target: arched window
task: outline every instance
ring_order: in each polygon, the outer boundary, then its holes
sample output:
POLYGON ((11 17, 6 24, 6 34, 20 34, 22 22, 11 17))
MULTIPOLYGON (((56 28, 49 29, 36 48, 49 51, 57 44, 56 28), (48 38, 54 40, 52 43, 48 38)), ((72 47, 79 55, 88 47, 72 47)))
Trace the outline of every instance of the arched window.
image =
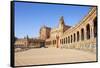
POLYGON ((76 36, 74 32, 74 41, 75 43, 76 36))
POLYGON ((77 31, 77 41, 79 41, 79 31, 77 31))
POLYGON ((87 23, 86 30, 87 39, 90 39, 90 25, 88 24, 87 23))
POLYGON ((71 36, 71 44, 72 42, 72 34, 71 36))
POLYGON ((94 37, 97 37, 97 17, 96 17, 93 22, 94 26, 94 37))
POLYGON ((82 27, 81 32, 81 40, 84 40, 84 29, 82 27))
POLYGON ((67 36, 66 38, 66 45, 67 43, 67 36))

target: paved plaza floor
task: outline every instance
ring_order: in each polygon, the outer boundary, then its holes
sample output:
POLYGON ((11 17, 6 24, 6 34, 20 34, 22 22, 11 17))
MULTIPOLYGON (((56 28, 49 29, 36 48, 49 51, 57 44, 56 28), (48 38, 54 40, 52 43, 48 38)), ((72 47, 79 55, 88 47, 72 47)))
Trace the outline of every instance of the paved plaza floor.
POLYGON ((26 51, 20 52, 16 52, 15 55, 15 65, 18 66, 30 65, 34 65, 49 64, 61 63, 65 63, 80 62, 95 61, 96 61, 96 54, 94 53, 83 51, 82 50, 68 49, 54 48, 37 48, 35 49, 31 49, 26 51))

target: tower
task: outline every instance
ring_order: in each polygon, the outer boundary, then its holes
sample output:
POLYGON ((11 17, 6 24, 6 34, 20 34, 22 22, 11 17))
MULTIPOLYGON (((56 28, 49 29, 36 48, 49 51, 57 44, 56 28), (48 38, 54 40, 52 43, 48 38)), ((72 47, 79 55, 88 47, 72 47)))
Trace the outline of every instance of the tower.
POLYGON ((59 29, 63 31, 61 32, 63 32, 65 24, 64 21, 63 17, 62 15, 59 21, 59 29))
POLYGON ((45 40, 49 38, 50 36, 50 34, 51 28, 44 26, 42 28, 41 26, 40 33, 40 39, 45 40))

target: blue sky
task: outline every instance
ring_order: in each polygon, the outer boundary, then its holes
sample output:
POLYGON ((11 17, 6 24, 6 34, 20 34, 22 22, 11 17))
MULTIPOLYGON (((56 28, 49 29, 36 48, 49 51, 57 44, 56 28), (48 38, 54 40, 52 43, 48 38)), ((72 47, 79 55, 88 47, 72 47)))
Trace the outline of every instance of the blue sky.
POLYGON ((41 26, 45 25, 49 27, 53 28, 58 26, 60 17, 63 16, 64 18, 65 24, 68 25, 73 26, 83 19, 86 14, 87 16, 87 14, 90 10, 91 7, 85 6, 77 6, 67 5, 47 4, 33 3, 17 2, 15 2, 15 36, 19 38, 21 38, 27 35, 30 37, 38 37, 39 35, 39 31, 41 27, 41 26))

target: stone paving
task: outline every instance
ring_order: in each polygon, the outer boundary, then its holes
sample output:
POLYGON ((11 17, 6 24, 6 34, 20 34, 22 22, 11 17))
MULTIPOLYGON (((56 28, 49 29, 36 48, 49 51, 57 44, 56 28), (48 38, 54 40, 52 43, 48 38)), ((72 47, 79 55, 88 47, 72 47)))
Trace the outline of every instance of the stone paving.
POLYGON ((26 51, 20 52, 16 52, 15 55, 15 65, 18 66, 30 65, 34 65, 49 64, 61 63, 65 63, 80 62, 85 62, 92 61, 96 61, 96 54, 94 53, 83 51, 82 50, 68 49, 54 48, 37 48, 35 49, 31 49, 26 51))

